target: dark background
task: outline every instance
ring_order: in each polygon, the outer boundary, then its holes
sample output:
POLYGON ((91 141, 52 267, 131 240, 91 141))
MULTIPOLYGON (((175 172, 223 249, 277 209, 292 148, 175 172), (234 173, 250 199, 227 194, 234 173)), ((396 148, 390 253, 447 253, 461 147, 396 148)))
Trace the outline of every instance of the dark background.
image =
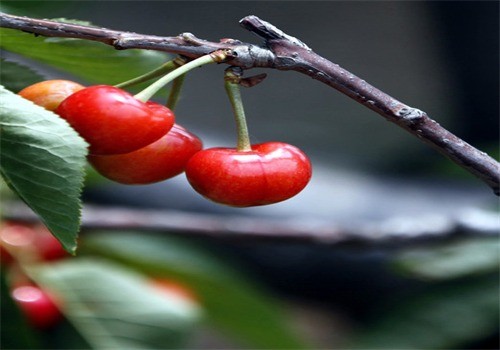
MULTIPOLYGON (((62 2, 24 3, 32 15, 49 18, 62 17, 88 20, 97 25, 113 29, 165 36, 188 32, 212 41, 228 37, 259 44, 260 39, 238 26, 238 22, 243 16, 254 14, 302 40, 315 51, 403 102, 425 111, 440 124, 473 145, 497 157, 499 125, 499 50, 498 1, 373 1, 270 1, 66 1, 62 2)), ((311 155, 315 172, 310 185, 298 196, 286 202, 262 208, 236 209, 219 206, 206 201, 190 189, 183 176, 156 185, 135 187, 106 183, 89 189, 84 198, 89 202, 243 215, 282 217, 299 221, 313 221, 351 225, 400 217, 423 218, 430 216, 458 217, 466 209, 495 207, 498 202, 487 187, 411 135, 336 91, 295 72, 266 71, 268 78, 260 85, 242 91, 253 142, 276 140, 292 143, 311 155)), ((400 279, 387 270, 386 261, 394 251, 369 247, 335 249, 300 245, 228 244, 221 242, 206 242, 211 248, 232 256, 246 270, 280 292, 328 303, 361 317, 382 301, 422 288, 422 283, 400 279)), ((199 135, 207 146, 233 146, 236 138, 230 106, 222 86, 223 66, 210 66, 193 72, 187 79, 177 110, 178 121, 199 135)))

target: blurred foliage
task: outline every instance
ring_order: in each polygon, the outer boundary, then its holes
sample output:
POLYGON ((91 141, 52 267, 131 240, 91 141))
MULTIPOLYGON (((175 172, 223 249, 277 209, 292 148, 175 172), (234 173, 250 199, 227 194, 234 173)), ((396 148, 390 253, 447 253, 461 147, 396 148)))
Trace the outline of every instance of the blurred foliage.
POLYGON ((86 174, 85 181, 85 188, 86 188, 98 185, 106 182, 110 182, 111 181, 100 174, 89 164, 87 164, 85 174, 86 174))
POLYGON ((486 278, 462 280, 451 283, 432 285, 422 292, 379 309, 371 325, 360 331, 355 337, 351 346, 358 349, 456 349, 466 344, 494 334, 498 330, 499 308, 499 292, 497 275, 486 278))
POLYGON ((282 349, 295 349, 304 347, 302 341, 288 326, 279 304, 258 287, 243 277, 243 275, 196 245, 174 237, 145 235, 144 233, 118 232, 114 234, 110 232, 96 232, 86 237, 82 244, 83 252, 93 252, 116 260, 155 277, 171 278, 191 288, 200 299, 201 303, 205 309, 209 324, 219 327, 244 347, 282 349))
POLYGON ((425 284, 423 289, 410 294, 402 300, 393 300, 377 309, 371 321, 354 335, 350 347, 362 349, 455 349, 493 335, 497 332, 500 318, 499 261, 500 243, 497 236, 467 239, 419 248, 409 248, 395 255, 392 261, 395 270, 410 278, 423 279, 430 282, 425 284))
MULTIPOLYGON (((15 252, 17 263, 2 266, 13 277, 10 284, 14 285, 27 274, 31 281, 54 296, 66 319, 56 327, 39 332, 28 327, 10 298, 2 296, 2 318, 9 326, 2 329, 2 343, 13 349, 170 349, 192 348, 196 343, 200 324, 210 331, 217 331, 240 348, 305 349, 305 343, 289 326, 281 305, 263 289, 243 276, 241 272, 229 267, 226 261, 214 256, 202 247, 181 239, 153 236, 143 232, 105 232, 101 231, 82 236, 82 256, 65 258, 57 261, 41 262, 27 257, 34 254, 29 246, 15 252), (153 283, 157 280, 165 280, 173 282, 174 289, 167 294, 153 283), (176 289, 175 285, 181 286, 181 293, 176 289), (24 334, 23 339, 18 339, 19 334, 24 334)), ((6 295, 11 287, 5 283, 1 285, 6 295)))
POLYGON ((405 273, 413 277, 431 280, 447 280, 472 275, 490 273, 497 271, 500 265, 500 240, 496 237, 488 237, 482 239, 472 238, 459 241, 432 248, 425 248, 406 250, 397 255, 394 262, 401 272, 405 273))
POLYGON ((200 314, 197 305, 180 298, 166 297, 154 289, 146 277, 115 264, 101 260, 89 259, 73 259, 55 264, 45 265, 30 269, 30 274, 40 285, 58 295, 64 296, 61 306, 65 315, 90 345, 95 349, 153 349, 180 348, 186 344, 200 314))
POLYGON ((0 4, 0 10, 3 12, 16 15, 27 15, 38 16, 52 10, 60 9, 63 7, 69 7, 70 1, 44 1, 34 0, 30 1, 16 0, 2 0, 0 4))
POLYGON ((23 64, 2 59, 0 61, 0 84, 4 86, 7 89, 15 93, 17 93, 24 88, 37 82, 44 80, 42 76, 31 68, 23 64))
MULTIPOLYGON (((113 85, 141 75, 159 66, 168 60, 168 55, 157 51, 130 49, 132 50, 117 50, 107 45, 97 42, 86 40, 67 38, 47 38, 36 36, 16 30, 1 28, 0 33, 0 48, 16 54, 24 56, 75 76, 91 84, 104 84, 113 85)), ((135 91, 139 90, 145 85, 143 84, 131 89, 135 91)))

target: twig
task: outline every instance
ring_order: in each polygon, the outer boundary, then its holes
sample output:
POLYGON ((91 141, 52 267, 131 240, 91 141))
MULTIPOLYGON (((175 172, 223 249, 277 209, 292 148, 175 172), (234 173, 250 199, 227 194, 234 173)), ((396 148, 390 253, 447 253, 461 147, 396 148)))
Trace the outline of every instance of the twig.
POLYGON ((425 112, 402 103, 346 70, 313 52, 309 47, 298 39, 286 34, 271 24, 264 21, 255 16, 248 16, 239 21, 243 27, 263 38, 265 42, 263 47, 231 39, 224 39, 219 42, 212 42, 200 39, 189 33, 184 33, 174 37, 164 37, 139 34, 58 22, 21 17, 0 13, 0 26, 45 36, 77 38, 96 41, 110 45, 117 49, 128 49, 135 48, 162 51, 182 55, 193 59, 220 49, 229 50, 230 53, 225 63, 245 69, 249 69, 257 67, 296 71, 307 75, 343 93, 394 123, 433 147, 454 162, 482 180, 494 190, 495 194, 500 195, 500 163, 454 135, 427 116, 425 112))
MULTIPOLYGON (((371 223, 360 223, 348 227, 339 225, 334 222, 319 222, 302 218, 296 221, 289 219, 276 219, 242 216, 234 216, 167 210, 136 209, 116 207, 106 207, 86 204, 83 208, 81 229, 83 233, 89 230, 133 230, 163 232, 181 236, 214 238, 230 241, 248 242, 252 243, 273 242, 289 243, 293 242, 328 245, 336 245, 340 244, 390 246, 409 244, 434 242, 458 237, 475 236, 496 236, 500 229, 496 213, 490 213, 474 209, 460 213, 455 217, 433 214, 428 216, 410 217, 395 217, 371 223)), ((9 202, 2 211, 3 219, 27 222, 39 222, 38 216, 24 204, 19 202, 9 202)))

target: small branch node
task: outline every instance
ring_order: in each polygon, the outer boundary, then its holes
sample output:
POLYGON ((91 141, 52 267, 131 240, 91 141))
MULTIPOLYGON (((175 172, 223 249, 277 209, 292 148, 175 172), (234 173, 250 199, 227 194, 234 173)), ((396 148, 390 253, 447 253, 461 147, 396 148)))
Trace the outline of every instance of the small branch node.
POLYGON ((240 45, 244 43, 242 41, 230 38, 221 38, 219 42, 223 44, 240 45))
POLYGON ((402 118, 405 122, 412 123, 412 124, 422 119, 426 114, 426 113, 418 109, 409 107, 403 107, 397 111, 396 112, 397 116, 402 118))
POLYGON ((254 15, 249 15, 240 20, 240 25, 244 28, 248 30, 261 37, 267 41, 272 40, 283 40, 291 43, 295 45, 311 51, 311 49, 304 43, 300 40, 292 36, 287 34, 275 26, 261 19, 254 15))
POLYGON ((122 50, 126 49, 122 42, 122 38, 119 38, 112 41, 111 44, 114 48, 118 50, 122 50))
POLYGON ((274 61, 276 57, 271 50, 254 45, 248 44, 234 46, 233 51, 238 58, 238 62, 233 62, 244 69, 247 69, 257 67, 267 67, 271 66, 274 61))
POLYGON ((203 41, 198 38, 193 34, 189 32, 184 32, 186 33, 182 33, 178 36, 187 44, 191 44, 197 46, 201 46, 203 45, 203 41))

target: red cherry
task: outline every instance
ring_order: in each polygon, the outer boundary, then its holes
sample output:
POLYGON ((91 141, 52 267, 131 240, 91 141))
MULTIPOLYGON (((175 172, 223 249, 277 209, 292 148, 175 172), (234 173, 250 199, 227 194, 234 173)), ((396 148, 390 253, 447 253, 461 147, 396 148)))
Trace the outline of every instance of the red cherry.
POLYGON ((175 124, 169 132, 157 141, 147 146, 133 152, 125 154, 113 155, 89 155, 88 160, 99 173, 108 178, 117 182, 128 184, 147 184, 165 180, 175 176, 183 172, 187 163, 191 156, 202 149, 202 143, 200 139, 179 125, 175 124))
POLYGON ((62 102, 55 112, 69 122, 72 126, 90 145, 89 150, 91 154, 103 155, 128 153, 146 146, 162 137, 172 128, 175 118, 173 112, 166 107, 153 102, 144 103, 125 91, 115 87, 103 85, 89 87, 74 93, 62 102))
POLYGON ((49 261, 58 260, 62 258, 68 257, 71 255, 67 252, 66 252, 61 244, 45 226, 39 225, 41 226, 35 227, 37 234, 34 243, 42 260, 49 261))
POLYGON ((181 284, 178 282, 166 279, 155 279, 151 281, 152 287, 156 290, 162 293, 167 297, 174 295, 188 301, 197 303, 198 299, 192 290, 186 286, 181 284))
POLYGON ((12 256, 4 246, 2 242, 0 240, 0 265, 5 265, 7 266, 13 263, 14 259, 12 256))
POLYGON ((34 243, 37 235, 35 230, 33 228, 26 225, 10 222, 0 227, 0 244, 2 247, 2 259, 6 264, 12 261, 17 254, 29 255, 36 254, 36 250, 34 243), (14 257, 9 253, 13 253, 14 257))
POLYGON ((11 247, 22 249, 33 245, 36 238, 37 233, 32 227, 18 223, 10 222, 3 225, 0 229, 0 240, 5 244, 11 247))
POLYGON ((230 148, 214 148, 200 151, 191 158, 186 167, 186 175, 189 182, 196 191, 214 202, 239 207, 265 205, 283 201, 299 193, 308 183, 312 174, 311 164, 307 156, 299 149, 291 145, 278 142, 270 142, 261 144, 252 145, 252 151, 240 151, 230 148))
POLYGON ((61 320, 62 316, 61 312, 54 303, 48 293, 47 293, 38 287, 29 285, 19 286, 13 289, 11 293, 13 298, 16 302, 31 324, 35 327, 41 329, 45 329, 53 326, 61 320))
MULTIPOLYGON (((0 243, 2 254, 4 254, 4 251, 11 250, 17 255, 30 255, 38 259, 45 261, 55 260, 69 256, 60 243, 50 232, 44 225, 32 226, 24 224, 8 223, 0 228, 0 243), (3 248, 4 246, 8 249, 3 248)), ((5 258, 8 259, 9 255, 5 255, 5 258)))
POLYGON ((47 80, 29 86, 25 88, 18 93, 19 95, 48 110, 53 111, 58 107, 61 102, 69 96, 78 91, 86 87, 74 82, 66 80, 47 80))

